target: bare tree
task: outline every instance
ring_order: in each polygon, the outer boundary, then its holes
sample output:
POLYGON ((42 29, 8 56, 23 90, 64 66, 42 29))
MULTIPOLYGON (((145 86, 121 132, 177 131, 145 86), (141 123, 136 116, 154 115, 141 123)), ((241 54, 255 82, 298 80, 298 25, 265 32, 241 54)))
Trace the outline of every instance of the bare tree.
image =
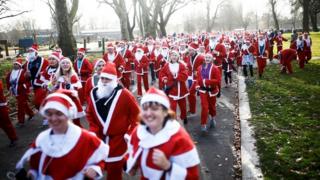
MULTIPOLYGON (((62 49, 63 53, 64 56, 68 56, 70 57, 75 55, 76 51, 76 42, 73 34, 72 27, 72 21, 75 16, 73 16, 74 11, 71 9, 70 13, 68 12, 66 0, 55 0, 54 3, 55 17, 57 26, 58 36, 58 44, 61 49, 62 49)), ((77 0, 72 0, 75 1, 79 1, 77 0)))
POLYGON ((212 1, 210 0, 206 0, 206 30, 207 32, 211 32, 213 27, 214 27, 215 21, 216 21, 219 9, 223 6, 226 1, 222 0, 219 0, 219 1, 213 12, 214 12, 213 16, 211 16, 211 10, 212 12, 211 7, 212 9, 211 5, 212 1))
POLYGON ((242 25, 245 30, 247 30, 247 29, 249 25, 252 21, 252 17, 251 19, 253 12, 249 12, 244 16, 243 20, 242 25))
POLYGON ((317 23, 317 16, 320 12, 320 1, 318 0, 311 0, 310 3, 310 11, 309 11, 311 23, 312 25, 312 29, 314 32, 318 32, 319 31, 317 23))
POLYGON ((303 18, 302 23, 303 31, 308 32, 309 32, 310 28, 309 27, 309 18, 310 4, 310 0, 299 0, 300 4, 302 5, 303 11, 303 18))
POLYGON ((13 13, 13 10, 9 8, 9 4, 13 1, 9 0, 0 0, 0 20, 3 19, 9 18, 12 17, 18 16, 27 12, 30 12, 25 10, 23 11, 19 11, 15 13, 13 13))
POLYGON ((140 21, 142 22, 144 32, 144 36, 149 36, 156 37, 157 22, 159 13, 159 7, 161 7, 160 2, 159 0, 138 0, 141 10, 141 17, 140 21))
POLYGON ((275 29, 277 30, 281 29, 279 27, 278 17, 277 16, 276 10, 276 6, 277 0, 269 0, 269 4, 270 2, 273 17, 275 29))

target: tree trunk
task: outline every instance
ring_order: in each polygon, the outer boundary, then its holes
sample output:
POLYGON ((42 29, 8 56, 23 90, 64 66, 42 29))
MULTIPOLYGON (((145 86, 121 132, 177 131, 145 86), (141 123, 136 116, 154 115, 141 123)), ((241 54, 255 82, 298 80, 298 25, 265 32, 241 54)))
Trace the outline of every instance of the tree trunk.
POLYGON ((121 32, 121 39, 124 40, 129 40, 128 24, 128 19, 127 15, 123 12, 122 11, 119 15, 120 24, 121 32))
POLYGON ((62 49, 63 53, 63 55, 69 57, 73 59, 73 57, 76 53, 76 43, 72 30, 72 23, 69 18, 66 4, 66 0, 55 0, 55 7, 56 17, 57 23, 56 21, 58 33, 58 44, 61 49, 62 49))
POLYGON ((212 28, 211 30, 210 14, 210 2, 212 1, 208 0, 206 3, 206 30, 207 32, 211 32, 212 28))
POLYGON ((305 32, 309 32, 310 28, 309 30, 309 4, 310 0, 303 0, 302 4, 303 10, 303 31, 305 32))
POLYGON ((160 32, 161 34, 160 33, 161 37, 166 37, 167 35, 166 28, 166 24, 162 23, 159 23, 160 32))
POLYGON ((274 21, 275 29, 277 30, 281 29, 279 27, 279 23, 277 17, 277 15, 275 9, 276 0, 271 0, 271 3, 272 13, 274 21))
POLYGON ((319 30, 317 26, 317 14, 314 13, 310 11, 310 18, 312 26, 312 31, 316 32, 320 31, 319 30))

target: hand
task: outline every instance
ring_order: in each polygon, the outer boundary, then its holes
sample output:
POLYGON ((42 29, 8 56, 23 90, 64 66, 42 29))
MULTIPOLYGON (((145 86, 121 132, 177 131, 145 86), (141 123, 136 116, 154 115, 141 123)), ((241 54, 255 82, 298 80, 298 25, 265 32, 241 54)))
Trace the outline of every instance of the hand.
POLYGON ((123 59, 126 61, 124 62, 128 62, 128 58, 123 59))
POLYGON ((87 177, 93 179, 97 176, 97 172, 92 168, 87 168, 89 169, 84 170, 83 174, 87 177))
POLYGON ((171 165, 170 161, 166 158, 165 154, 160 150, 159 149, 155 149, 153 150, 152 159, 153 163, 158 166, 162 169, 164 170, 168 170, 169 169, 171 165))
POLYGON ((31 180, 35 180, 35 179, 34 175, 33 175, 31 170, 30 169, 27 173, 27 178, 30 178, 31 180))
POLYGON ((165 84, 169 81, 166 79, 163 80, 164 84, 165 84))

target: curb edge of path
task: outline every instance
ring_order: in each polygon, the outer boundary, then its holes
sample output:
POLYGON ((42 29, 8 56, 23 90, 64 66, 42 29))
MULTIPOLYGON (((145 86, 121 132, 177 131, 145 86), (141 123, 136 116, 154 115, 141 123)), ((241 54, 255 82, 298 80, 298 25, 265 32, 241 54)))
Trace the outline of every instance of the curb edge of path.
POLYGON ((249 124, 248 120, 252 119, 251 118, 251 112, 250 110, 248 94, 247 95, 246 88, 245 79, 242 75, 238 75, 238 82, 239 104, 239 113, 241 133, 241 151, 242 179, 246 179, 244 180, 251 179, 263 179, 263 175, 261 170, 260 167, 260 160, 258 155, 256 151, 256 147, 255 145, 256 141, 253 135, 254 133, 252 128, 249 124))

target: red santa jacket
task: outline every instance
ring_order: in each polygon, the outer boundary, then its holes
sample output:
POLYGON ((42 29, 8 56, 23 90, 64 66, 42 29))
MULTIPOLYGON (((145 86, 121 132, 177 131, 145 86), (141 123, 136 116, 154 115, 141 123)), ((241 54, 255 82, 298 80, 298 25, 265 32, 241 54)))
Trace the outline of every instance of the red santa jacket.
POLYGON ((96 74, 95 74, 89 78, 88 79, 86 83, 84 89, 85 87, 85 98, 86 96, 89 100, 91 91, 95 86, 96 88, 99 78, 100 77, 96 74))
POLYGON ((130 172, 132 170, 136 168, 140 168, 141 170, 142 179, 191 179, 195 180, 199 179, 198 165, 200 162, 198 154, 194 144, 188 133, 184 130, 176 120, 168 120, 165 124, 162 130, 157 133, 156 135, 152 135, 147 129, 146 125, 140 125, 136 128, 131 137, 129 145, 129 157, 127 161, 127 167, 126 172, 130 172), (172 163, 172 167, 170 171, 166 172, 162 169, 153 163, 152 156, 154 149, 158 149, 162 151, 170 161, 172 163))
POLYGON ((81 62, 81 64, 79 68, 78 66, 78 62, 79 60, 77 59, 75 60, 74 65, 74 69, 78 76, 81 82, 85 83, 87 79, 91 76, 93 69, 92 65, 89 61, 88 59, 84 58, 83 59, 81 62))
POLYGON ((226 50, 225 46, 222 43, 218 42, 220 43, 216 44, 215 48, 211 50, 208 45, 209 51, 209 52, 213 53, 212 54, 215 59, 215 65, 219 66, 220 68, 222 65, 222 63, 227 54, 226 55, 226 50))
POLYGON ((104 168, 104 159, 108 156, 109 147, 98 138, 86 130, 82 129, 71 123, 69 123, 68 129, 65 135, 60 136, 52 134, 52 130, 51 128, 40 133, 31 147, 24 155, 21 160, 17 163, 16 168, 22 168, 24 163, 30 158, 30 169, 33 175, 38 179, 53 179, 58 180, 69 179, 84 179, 83 171, 89 168, 93 168, 101 178, 103 176, 102 171, 104 168), (53 141, 55 140, 61 140, 59 141, 53 141))
POLYGON ((277 44, 277 46, 283 46, 283 41, 287 41, 288 39, 285 38, 281 35, 280 37, 279 35, 275 37, 275 40, 277 44))
POLYGON ((116 66, 117 71, 117 75, 118 79, 121 79, 122 77, 122 73, 124 70, 126 64, 122 56, 118 53, 114 53, 114 60, 109 59, 108 54, 109 53, 105 53, 103 57, 103 58, 105 61, 106 62, 113 62, 116 66))
POLYGON ((163 83, 163 85, 165 85, 170 88, 169 91, 168 96, 174 99, 174 100, 178 100, 183 98, 189 95, 186 83, 188 76, 188 72, 186 66, 184 62, 179 62, 178 65, 178 72, 173 74, 172 65, 172 63, 167 63, 163 68, 160 73, 160 81, 168 80, 166 84, 163 83))
POLYGON ((142 60, 139 60, 135 59, 134 62, 135 66, 135 70, 138 76, 139 75, 147 74, 148 72, 149 61, 146 55, 143 55, 141 59, 142 60))
POLYGON ((205 72, 205 65, 203 65, 198 68, 197 77, 197 81, 196 88, 200 90, 198 91, 201 93, 209 93, 210 96, 216 96, 219 92, 219 85, 221 81, 221 74, 218 68, 218 67, 211 63, 211 65, 209 69, 207 69, 207 72, 205 72), (209 73, 209 78, 205 78, 203 73, 209 73))
POLYGON ((15 96, 22 95, 26 95, 28 94, 28 90, 27 81, 24 75, 25 74, 25 70, 23 69, 18 69, 20 70, 16 70, 16 73, 14 78, 13 75, 13 71, 7 74, 6 79, 6 83, 8 91, 9 91, 15 96))
POLYGON ((262 58, 267 59, 268 57, 268 52, 269 48, 268 44, 266 40, 262 41, 258 40, 258 41, 254 43, 254 48, 255 50, 254 55, 258 57, 258 58, 262 58))
POLYGON ((126 48, 123 51, 119 52, 123 58, 124 60, 124 62, 125 64, 123 73, 131 73, 132 71, 131 64, 135 63, 134 62, 134 56, 132 52, 126 48))
POLYGON ((305 40, 306 49, 304 50, 308 51, 311 51, 312 41, 311 37, 309 35, 308 38, 303 38, 304 42, 305 40))
POLYGON ((283 49, 285 50, 281 50, 278 55, 279 56, 281 56, 277 58, 280 59, 280 63, 284 65, 290 63, 292 60, 297 59, 297 51, 293 49, 283 49))
POLYGON ((196 80, 196 77, 194 75, 196 72, 198 67, 202 65, 205 60, 204 56, 201 54, 197 54, 193 57, 189 56, 190 58, 189 57, 189 62, 187 62, 188 74, 188 79, 191 79, 196 80))
POLYGON ((32 61, 28 61, 26 66, 24 67, 28 68, 25 70, 28 72, 30 72, 31 76, 26 78, 31 81, 31 85, 35 88, 40 88, 42 84, 37 84, 36 78, 37 79, 39 79, 42 71, 44 71, 48 65, 48 61, 45 59, 39 56, 37 56, 37 58, 31 62, 32 61))
POLYGON ((151 46, 145 46, 144 50, 145 54, 148 58, 149 59, 149 63, 154 63, 155 61, 155 53, 154 55, 155 46, 153 45, 151 46))
POLYGON ((124 135, 128 136, 133 130, 136 126, 138 121, 140 111, 139 106, 136 101, 134 97, 127 89, 117 86, 113 92, 108 98, 104 98, 98 99, 97 94, 98 87, 93 88, 90 95, 90 99, 88 103, 88 107, 86 111, 86 115, 89 126, 89 130, 93 132, 101 139, 107 143, 110 147, 110 152, 108 158, 105 160, 108 162, 113 162, 122 160, 127 150, 127 146, 124 135))
POLYGON ((73 74, 72 76, 71 74, 70 80, 68 82, 64 80, 64 79, 61 75, 57 80, 55 76, 54 78, 56 79, 55 89, 59 89, 60 88, 64 89, 77 90, 82 88, 82 85, 77 75, 78 74, 73 74))
MULTIPOLYGON (((52 68, 54 67, 47 66, 47 68, 43 71, 42 71, 39 79, 36 79, 36 83, 42 86, 45 85, 49 86, 48 85, 52 80, 53 79, 58 68, 59 67, 55 68, 52 68)), ((50 87, 47 87, 48 90, 51 91, 50 87)))
POLYGON ((7 101, 5 96, 4 95, 3 84, 1 78, 0 80, 0 108, 7 108, 7 101))
POLYGON ((166 63, 166 61, 161 54, 162 53, 155 53, 155 52, 154 50, 155 60, 155 66, 154 70, 155 72, 159 72, 164 66, 166 63))

